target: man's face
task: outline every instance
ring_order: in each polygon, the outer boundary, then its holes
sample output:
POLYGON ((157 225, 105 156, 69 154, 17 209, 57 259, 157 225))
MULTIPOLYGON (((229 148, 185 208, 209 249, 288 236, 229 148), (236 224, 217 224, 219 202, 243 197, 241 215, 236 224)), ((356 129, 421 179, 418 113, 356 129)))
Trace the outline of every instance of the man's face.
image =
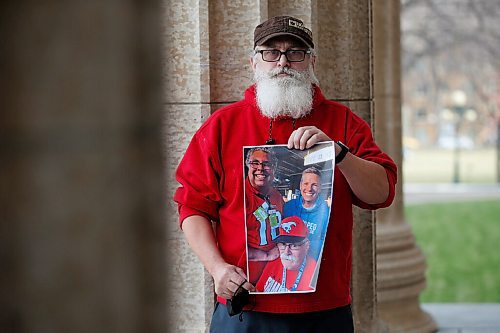
POLYGON ((271 186, 274 175, 274 170, 267 153, 263 151, 256 151, 251 154, 249 161, 250 163, 248 170, 248 177, 250 182, 252 186, 260 192, 265 192, 271 186))
MULTIPOLYGON (((254 72, 258 70, 266 72, 269 72, 278 68, 287 67, 302 72, 307 71, 311 64, 314 69, 315 58, 307 54, 303 62, 289 62, 286 56, 283 54, 279 60, 275 62, 267 62, 263 60, 261 55, 257 54, 256 56, 251 58, 251 64, 254 72)), ((288 50, 307 50, 307 47, 296 41, 292 38, 281 38, 277 37, 270 40, 264 45, 257 47, 258 50, 275 49, 284 52, 288 50)), ((277 75, 282 78, 290 75, 289 74, 283 73, 277 75)))
POLYGON ((283 267, 289 270, 299 270, 307 253, 309 249, 309 241, 306 237, 306 239, 300 242, 296 243, 278 243, 278 248, 280 252, 280 256, 283 267))
POLYGON ((268 59, 279 59, 276 61, 263 61, 263 54, 258 52, 251 58, 251 62, 254 73, 254 80, 256 84, 256 102, 261 113, 265 116, 272 119, 281 116, 291 117, 297 119, 305 116, 311 111, 313 102, 314 92, 312 88, 313 84, 319 84, 314 72, 314 68, 315 58, 312 54, 304 53, 304 60, 290 62, 287 57, 294 59, 301 58, 301 53, 309 51, 307 47, 298 40, 293 38, 280 36, 267 41, 265 45, 257 46, 256 51, 263 50, 267 50, 265 57, 268 59), (275 54, 280 58, 272 58, 275 54), (279 52, 289 52, 288 55, 279 52))
POLYGON ((300 185, 300 189, 303 201, 302 203, 304 207, 309 208, 314 206, 319 195, 320 189, 320 181, 319 176, 313 173, 304 173, 300 185))

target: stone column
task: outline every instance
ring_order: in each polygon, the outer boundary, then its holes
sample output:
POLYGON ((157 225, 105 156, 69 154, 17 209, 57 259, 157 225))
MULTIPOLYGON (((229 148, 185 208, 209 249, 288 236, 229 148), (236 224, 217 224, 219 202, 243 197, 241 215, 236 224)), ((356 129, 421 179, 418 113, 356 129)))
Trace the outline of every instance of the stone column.
POLYGON ((241 100, 244 91, 252 82, 252 72, 249 59, 253 44, 253 28, 267 17, 266 2, 221 0, 222 1, 204 1, 184 0, 180 1, 163 1, 163 14, 166 23, 164 27, 164 74, 167 84, 165 92, 165 115, 169 120, 164 130, 167 149, 170 154, 167 167, 167 173, 170 210, 168 221, 168 246, 175 255, 171 257, 172 274, 169 288, 171 292, 170 315, 170 328, 176 332, 203 332, 208 328, 213 310, 214 300, 213 283, 211 277, 190 249, 178 225, 178 218, 172 196, 178 184, 175 180, 174 172, 193 134, 212 112, 224 105, 241 100))
POLYGON ((0 325, 2 332, 164 332, 166 328, 165 245, 162 149, 160 138, 161 96, 158 1, 141 2, 129 0, 120 2, 94 1, 7 1, 0 4, 0 38, 2 45, 0 56, 0 186, 0 254, 1 260, 0 325))
POLYGON ((173 193, 177 185, 174 176, 174 172, 194 132, 210 114, 209 93, 208 1, 196 1, 162 1, 163 33, 163 73, 165 84, 165 116, 164 139, 169 153, 166 168, 169 212, 167 220, 167 246, 170 250, 168 260, 171 270, 168 286, 170 292, 169 315, 169 327, 171 332, 203 332, 210 319, 210 311, 213 307, 213 296, 209 289, 213 289, 210 277, 187 244, 179 227, 176 206, 172 200, 173 193))
MULTIPOLYGON (((317 71, 319 80, 326 97, 344 103, 371 125, 373 122, 372 84, 371 57, 372 52, 371 35, 371 1, 364 0, 348 1, 319 1, 315 2, 313 26, 317 43, 318 61, 317 71)), ((352 285, 354 319, 357 332, 376 332, 381 328, 377 316, 375 281, 375 222, 373 213, 356 208, 353 235, 353 262, 352 285)))
POLYGON ((268 4, 268 17, 272 17, 276 16, 287 15, 293 16, 300 19, 304 22, 304 25, 314 30, 312 22, 313 9, 314 7, 313 0, 267 0, 268 4))
POLYGON ((373 1, 374 32, 374 87, 376 118, 376 139, 381 146, 395 161, 399 167, 398 176, 397 195, 392 207, 377 212, 377 291, 379 315, 389 327, 390 332, 432 332, 436 330, 436 325, 431 317, 420 309, 419 295, 425 287, 425 258, 416 243, 410 227, 405 221, 403 200, 401 111, 400 26, 400 0, 389 1, 373 1))

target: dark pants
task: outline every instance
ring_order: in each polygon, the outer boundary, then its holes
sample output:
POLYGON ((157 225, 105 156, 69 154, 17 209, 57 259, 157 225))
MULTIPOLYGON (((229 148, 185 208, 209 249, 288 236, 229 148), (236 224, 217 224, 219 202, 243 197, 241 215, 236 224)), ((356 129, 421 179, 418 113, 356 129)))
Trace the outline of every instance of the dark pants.
POLYGON ((306 332, 315 333, 354 333, 352 314, 350 305, 334 309, 316 312, 293 314, 284 314, 244 311, 241 317, 237 315, 232 317, 229 316, 226 308, 223 304, 217 303, 214 312, 210 329, 210 333, 253 333, 257 332, 262 333, 302 333, 306 332))

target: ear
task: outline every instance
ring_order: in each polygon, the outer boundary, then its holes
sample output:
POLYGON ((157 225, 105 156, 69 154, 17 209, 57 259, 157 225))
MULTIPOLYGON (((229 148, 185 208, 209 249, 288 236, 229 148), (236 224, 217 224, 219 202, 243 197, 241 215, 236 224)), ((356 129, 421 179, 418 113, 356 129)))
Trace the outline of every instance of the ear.
POLYGON ((315 70, 316 56, 311 56, 311 63, 313 70, 314 72, 315 70))
POLYGON ((254 55, 250 57, 250 63, 253 71, 255 71, 257 63, 255 60, 255 56, 254 55))

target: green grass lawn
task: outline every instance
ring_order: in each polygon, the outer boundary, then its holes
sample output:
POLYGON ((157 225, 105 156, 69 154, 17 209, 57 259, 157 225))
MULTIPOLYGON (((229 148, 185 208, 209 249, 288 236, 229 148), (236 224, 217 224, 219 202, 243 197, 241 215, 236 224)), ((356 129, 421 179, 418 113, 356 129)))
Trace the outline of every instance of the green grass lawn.
POLYGON ((407 206, 405 210, 407 220, 411 225, 418 244, 426 255, 428 268, 427 273, 427 288, 421 295, 421 302, 500 302, 500 201, 488 201, 426 204, 407 206))

